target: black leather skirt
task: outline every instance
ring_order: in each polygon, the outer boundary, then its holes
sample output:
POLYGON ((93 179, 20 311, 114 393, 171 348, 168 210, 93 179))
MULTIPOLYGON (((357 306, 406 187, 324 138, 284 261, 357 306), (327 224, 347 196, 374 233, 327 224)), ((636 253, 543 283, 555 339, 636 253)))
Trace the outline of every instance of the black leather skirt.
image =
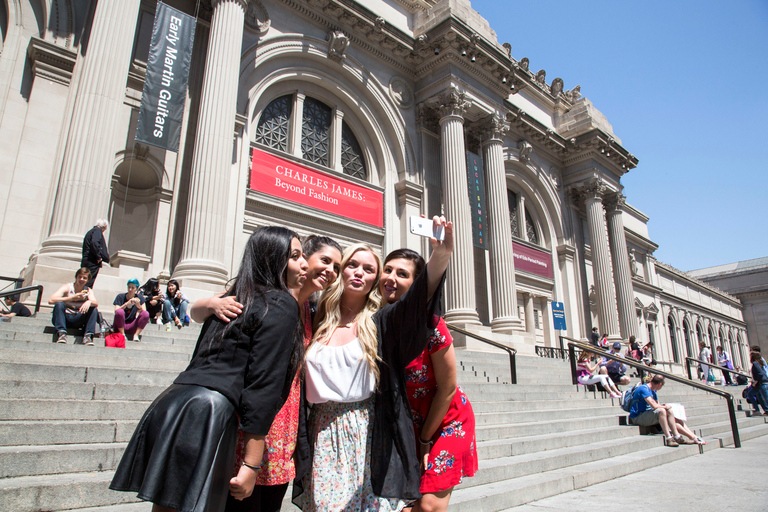
POLYGON ((110 486, 112 490, 137 492, 140 499, 183 512, 216 512, 224 510, 235 457, 238 421, 235 408, 223 394, 200 386, 174 384, 164 391, 146 411, 124 453, 110 486))

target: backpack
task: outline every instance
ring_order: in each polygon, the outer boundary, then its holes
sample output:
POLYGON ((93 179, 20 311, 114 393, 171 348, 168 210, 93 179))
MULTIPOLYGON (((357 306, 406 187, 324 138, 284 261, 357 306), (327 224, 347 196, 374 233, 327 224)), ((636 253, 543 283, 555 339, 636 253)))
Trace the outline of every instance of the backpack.
POLYGON ((622 393, 621 397, 619 399, 619 403, 622 409, 626 412, 630 412, 634 399, 633 399, 635 391, 643 384, 641 383, 636 383, 636 384, 622 393))
POLYGON ((105 338, 105 346, 108 347, 121 348, 125 348, 125 338, 123 334, 118 332, 109 334, 105 338))

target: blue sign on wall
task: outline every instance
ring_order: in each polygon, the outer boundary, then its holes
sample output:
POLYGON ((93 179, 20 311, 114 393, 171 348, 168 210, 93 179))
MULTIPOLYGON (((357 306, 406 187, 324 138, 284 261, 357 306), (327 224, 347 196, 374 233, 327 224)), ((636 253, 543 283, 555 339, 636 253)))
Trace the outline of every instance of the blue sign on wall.
POLYGON ((567 330, 564 306, 562 302, 551 302, 553 318, 554 329, 559 330, 567 330))

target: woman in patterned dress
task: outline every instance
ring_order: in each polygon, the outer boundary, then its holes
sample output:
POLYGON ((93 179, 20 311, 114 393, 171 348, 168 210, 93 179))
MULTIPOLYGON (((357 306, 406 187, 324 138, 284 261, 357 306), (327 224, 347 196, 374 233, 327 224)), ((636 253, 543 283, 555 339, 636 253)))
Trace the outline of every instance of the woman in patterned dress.
MULTIPOLYGON (((465 476, 470 477, 477 471, 478 465, 475 436, 475 420, 472 407, 465 393, 457 384, 455 355, 451 336, 444 321, 441 319, 429 336, 427 347, 406 367, 406 388, 422 465, 420 492, 424 495, 413 507, 413 511, 447 511, 452 490, 465 476)), ((408 249, 399 249, 390 253, 385 260, 380 286, 382 297, 388 303, 395 303, 410 288, 414 280, 423 270, 425 263, 420 254, 408 249)))
POLYGON ((434 328, 434 315, 438 308, 443 278, 453 246, 453 225, 435 216, 433 224, 445 228, 445 241, 431 240, 433 253, 425 271, 399 303, 381 307, 378 283, 381 272, 380 258, 368 245, 356 244, 347 248, 343 254, 340 279, 322 295, 315 320, 316 331, 305 358, 307 400, 313 404, 308 431, 313 448, 311 469, 300 486, 294 483, 294 501, 305 511, 343 511, 348 512, 402 510, 405 501, 419 498, 419 469, 405 389, 405 366, 424 349, 429 332, 434 328))
MULTIPOLYGON (((296 477, 296 463, 294 455, 297 444, 301 398, 300 374, 297 373, 292 383, 289 396, 275 418, 265 439, 265 445, 261 463, 256 470, 256 483, 252 495, 241 501, 229 496, 225 512, 279 512, 289 482, 296 477)), ((315 293, 327 289, 336 279, 340 271, 341 247, 330 237, 311 235, 302 242, 303 253, 308 265, 307 278, 300 290, 294 290, 294 296, 303 308, 304 342, 306 347, 312 337, 312 323, 309 298, 315 293)), ((193 318, 204 317, 214 314, 226 322, 238 316, 240 305, 230 297, 213 297, 197 301, 193 307, 193 318)), ((238 431, 235 473, 242 464, 245 453, 243 431, 238 431)))

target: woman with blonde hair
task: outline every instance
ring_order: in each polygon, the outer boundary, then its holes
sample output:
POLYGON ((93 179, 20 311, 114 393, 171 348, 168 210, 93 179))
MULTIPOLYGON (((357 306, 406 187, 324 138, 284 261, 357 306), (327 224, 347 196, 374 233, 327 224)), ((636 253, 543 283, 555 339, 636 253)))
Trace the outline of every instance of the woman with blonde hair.
POLYGON ((405 387, 405 366, 424 349, 438 312, 441 286, 453 245, 453 226, 443 218, 434 217, 432 225, 445 227, 445 241, 431 240, 433 252, 426 269, 400 301, 383 307, 378 285, 381 269, 380 257, 367 244, 354 244, 343 252, 340 277, 322 296, 315 319, 316 331, 305 357, 307 401, 313 405, 309 423, 309 439, 313 447, 312 467, 303 482, 295 481, 294 500, 306 511, 344 510, 348 511, 401 510, 406 504, 402 501, 419 499, 419 464, 413 439, 413 429, 405 387))

